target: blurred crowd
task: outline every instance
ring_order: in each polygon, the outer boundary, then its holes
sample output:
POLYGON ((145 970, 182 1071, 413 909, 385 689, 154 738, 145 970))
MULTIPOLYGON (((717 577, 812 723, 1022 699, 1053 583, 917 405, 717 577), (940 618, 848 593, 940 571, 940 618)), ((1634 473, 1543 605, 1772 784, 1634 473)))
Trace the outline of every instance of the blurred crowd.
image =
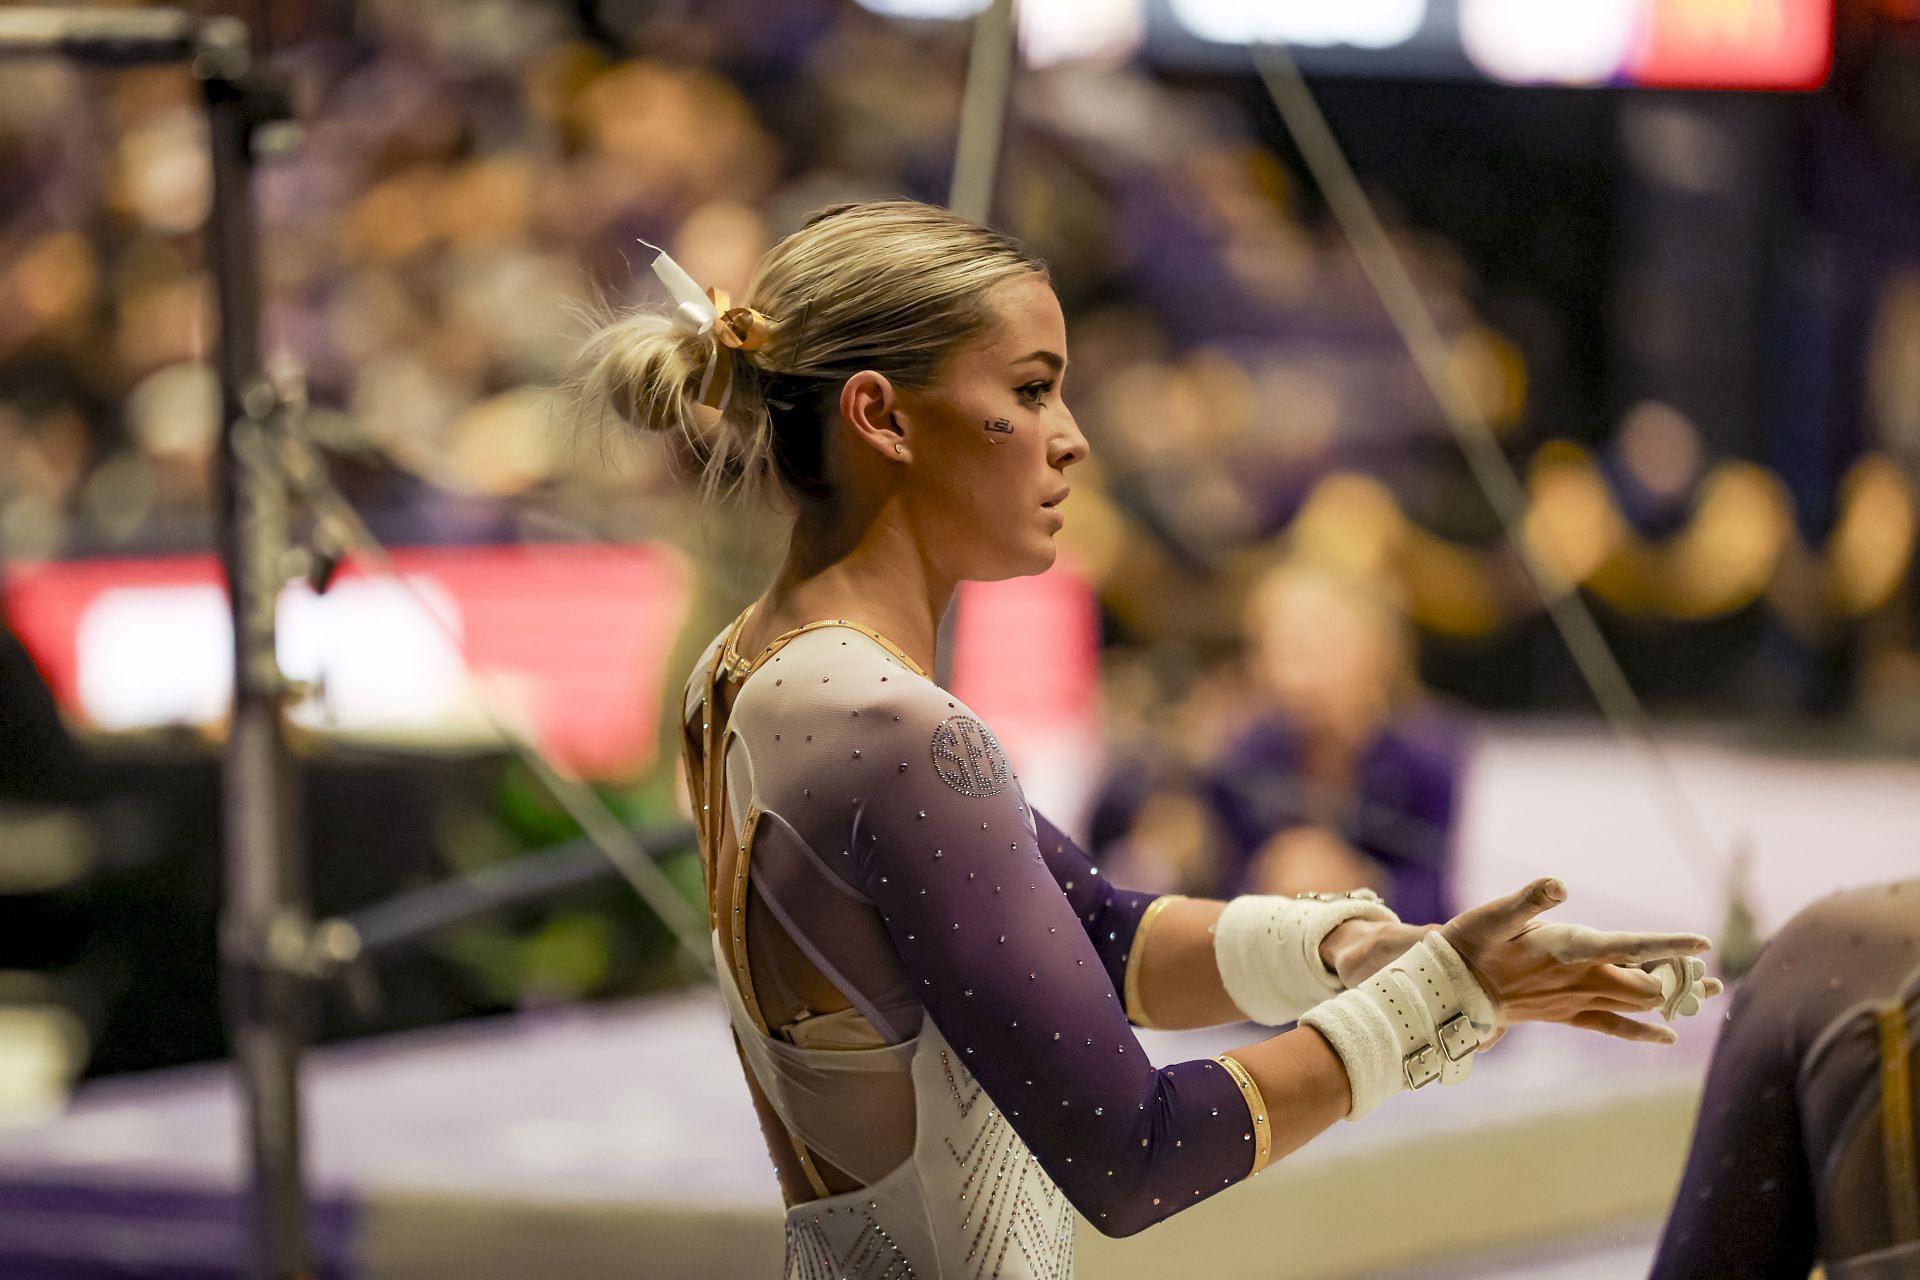
MULTIPOLYGON (((1420 681, 1482 706, 1579 705, 1579 692, 1509 679, 1544 642, 1539 597, 1465 469, 1358 264, 1230 97, 1096 57, 1024 72, 1013 101, 999 219, 1051 263, 1069 316, 1074 372, 1067 391, 1098 449, 1065 537, 1098 586, 1113 770, 1093 818, 1098 842, 1175 851, 1140 875, 1208 892, 1370 882, 1439 906, 1459 743, 1420 681)), ((966 24, 897 22, 837 0, 685 6, 524 0, 313 0, 271 6, 261 51, 291 85, 300 137, 261 168, 266 350, 276 374, 305 384, 311 430, 376 533, 397 544, 641 538, 682 545, 704 575, 678 660, 751 596, 779 551, 775 519, 737 507, 704 514, 666 455, 578 417, 557 389, 591 315, 655 298, 638 239, 664 244, 698 281, 742 294, 760 253, 811 210, 837 200, 896 194, 944 199, 968 51, 966 24)), ((0 76, 0 556, 10 561, 207 548, 217 391, 209 366, 208 163, 194 80, 182 69, 82 72, 42 61, 0 76)), ((1473 266, 1439 235, 1397 235, 1467 386, 1529 486, 1524 543, 1557 590, 1583 589, 1617 634, 1654 644, 1744 618, 1808 651, 1869 642, 1911 676, 1912 478, 1903 461, 1868 453, 1849 471, 1832 536, 1810 546, 1777 479, 1751 461, 1710 457, 1684 414, 1653 400, 1633 407, 1606 441, 1568 439, 1530 384, 1525 344, 1482 319, 1473 266)), ((1891 287, 1869 399, 1906 405, 1920 340, 1920 275, 1891 287)))

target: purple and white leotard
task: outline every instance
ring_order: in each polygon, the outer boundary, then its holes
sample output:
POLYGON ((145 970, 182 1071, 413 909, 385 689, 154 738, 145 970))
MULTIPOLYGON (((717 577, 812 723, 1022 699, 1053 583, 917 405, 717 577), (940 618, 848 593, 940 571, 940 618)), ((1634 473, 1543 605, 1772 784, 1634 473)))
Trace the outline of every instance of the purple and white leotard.
POLYGON ((1126 964, 1152 897, 1112 886, 1082 850, 1029 806, 992 731, 885 638, 851 624, 825 621, 785 634, 749 660, 732 651, 739 620, 701 655, 682 702, 694 803, 707 811, 707 865, 721 840, 740 842, 735 875, 854 1008, 764 1028, 753 997, 782 977, 753 969, 741 931, 752 913, 713 922, 715 954, 744 1061, 789 1133, 767 1135, 863 1179, 863 1189, 791 1204, 786 1217, 787 1277, 1071 1276, 1075 1211, 1109 1236, 1133 1234, 1249 1176, 1256 1160, 1256 1107, 1222 1059, 1198 1059, 1155 1069, 1137 1041, 1124 1004, 1126 964))

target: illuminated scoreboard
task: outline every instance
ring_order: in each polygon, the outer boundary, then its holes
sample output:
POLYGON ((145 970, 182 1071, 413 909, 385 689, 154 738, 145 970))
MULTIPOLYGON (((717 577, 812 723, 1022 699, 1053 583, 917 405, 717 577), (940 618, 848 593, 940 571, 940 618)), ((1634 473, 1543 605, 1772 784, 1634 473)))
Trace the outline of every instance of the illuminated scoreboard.
MULTIPOLYGON (((1030 66, 1082 56, 1110 59, 1136 53, 1156 64, 1244 69, 1249 44, 1285 44, 1310 72, 1387 78, 1481 78, 1516 84, 1766 90, 1818 89, 1828 75, 1833 43, 1833 0, 1023 0, 1018 7, 1022 53, 1030 66)), ((980 12, 986 0, 860 0, 868 8, 904 21, 960 20, 980 12)), ((1920 9, 1914 0, 1879 0, 1894 13, 1920 9)))
POLYGON ((1833 44, 1833 0, 1348 0, 1332 5, 1315 0, 1152 0, 1145 26, 1150 57, 1206 61, 1208 43, 1219 53, 1252 43, 1285 43, 1308 70, 1378 76, 1419 75, 1480 77, 1517 84, 1809 91, 1826 81, 1833 44))

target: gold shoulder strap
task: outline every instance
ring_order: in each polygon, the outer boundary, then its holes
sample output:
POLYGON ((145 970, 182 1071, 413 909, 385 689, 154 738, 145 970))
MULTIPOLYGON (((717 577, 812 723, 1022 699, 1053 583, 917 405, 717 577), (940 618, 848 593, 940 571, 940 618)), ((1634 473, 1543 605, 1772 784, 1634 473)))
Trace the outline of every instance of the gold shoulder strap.
POLYGON ((714 878, 720 856, 719 828, 714 819, 726 819, 726 798, 719 793, 727 771, 716 767, 714 743, 720 728, 720 680, 726 669, 726 657, 748 616, 743 612, 728 629, 707 671, 701 703, 701 759, 699 770, 687 769, 687 784, 693 793, 689 797, 698 808, 693 817, 693 829, 698 833, 701 870, 707 885, 707 928, 720 928, 720 887, 714 878))
POLYGON ((1881 1056, 1881 1110, 1888 1202, 1896 1242, 1903 1243, 1920 1240, 1920 1180, 1916 1179, 1913 1118, 1911 1101, 1910 1058, 1904 1002, 1897 1000, 1878 1010, 1881 1056))
MULTIPOLYGON (((723 753, 716 750, 716 740, 723 741, 719 699, 726 674, 745 674, 728 660, 731 654, 737 663, 737 639, 753 607, 749 605, 728 630, 706 676, 706 696, 702 727, 704 783, 698 826, 708 881, 710 927, 719 930, 717 869, 724 836, 729 832, 723 753)), ((758 806, 750 806, 735 861, 734 894, 729 949, 742 999, 756 1027, 764 1034, 768 1029, 753 986, 745 932, 751 854, 759 816, 758 806)), ((831 1195, 804 1141, 789 1131, 785 1135, 795 1152, 811 1189, 819 1199, 831 1195)), ((742 1051, 742 1069, 753 1074, 742 1051)))

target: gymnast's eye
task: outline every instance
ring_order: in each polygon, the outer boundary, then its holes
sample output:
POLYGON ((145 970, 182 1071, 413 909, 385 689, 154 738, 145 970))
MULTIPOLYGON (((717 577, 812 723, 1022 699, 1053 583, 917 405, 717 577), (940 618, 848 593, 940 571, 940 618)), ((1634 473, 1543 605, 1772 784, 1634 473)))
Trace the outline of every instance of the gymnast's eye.
POLYGON ((1024 402, 1034 406, 1040 404, 1044 395, 1051 391, 1055 385, 1052 380, 1036 380, 1017 389, 1017 393, 1024 402))

